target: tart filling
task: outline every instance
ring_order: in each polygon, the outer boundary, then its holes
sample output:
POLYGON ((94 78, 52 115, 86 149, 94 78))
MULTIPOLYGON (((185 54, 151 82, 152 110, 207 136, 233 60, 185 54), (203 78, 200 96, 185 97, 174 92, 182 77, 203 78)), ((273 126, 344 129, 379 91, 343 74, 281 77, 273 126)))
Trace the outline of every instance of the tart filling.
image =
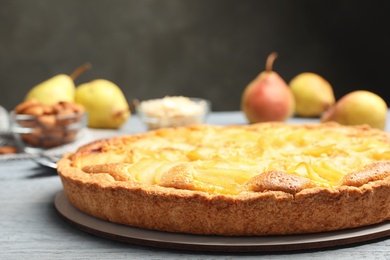
POLYGON ((244 235, 294 234, 344 229, 381 222, 390 219, 390 145, 387 133, 364 126, 347 127, 332 123, 305 125, 291 125, 283 123, 263 123, 245 126, 213 126, 203 125, 187 127, 161 129, 136 135, 119 137, 95 142, 79 148, 75 153, 66 155, 58 164, 58 171, 69 199, 77 208, 91 215, 118 223, 157 230, 198 234, 244 235))

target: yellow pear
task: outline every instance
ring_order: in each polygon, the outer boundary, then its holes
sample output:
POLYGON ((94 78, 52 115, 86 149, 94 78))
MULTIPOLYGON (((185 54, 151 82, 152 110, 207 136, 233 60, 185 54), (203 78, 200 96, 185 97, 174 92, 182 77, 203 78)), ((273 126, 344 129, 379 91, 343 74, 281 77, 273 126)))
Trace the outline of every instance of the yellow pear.
POLYGON ((269 121, 283 121, 291 117, 294 112, 295 101, 292 93, 286 82, 283 79, 278 73, 272 70, 273 63, 277 56, 277 52, 273 52, 267 58, 265 71, 263 71, 245 87, 241 99, 241 109, 250 123, 264 122, 269 121))
POLYGON ((97 79, 80 85, 76 88, 75 95, 75 102, 83 105, 88 115, 88 126, 92 128, 97 128, 116 129, 123 125, 131 115, 129 106, 125 97, 121 89, 114 83, 104 79, 97 79))
POLYGON ((74 80, 89 67, 89 64, 85 64, 75 70, 71 75, 61 74, 55 76, 35 86, 26 93, 25 100, 29 100, 33 99, 37 101, 42 104, 51 105, 57 104, 59 101, 74 102, 75 88, 74 80))
POLYGON ((378 95, 372 92, 364 90, 358 90, 347 94, 340 99, 336 104, 326 111, 321 119, 321 122, 334 121, 344 125, 359 125, 366 124, 374 128, 384 130, 386 125, 386 121, 388 109, 386 102, 378 95))
POLYGON ((332 105, 335 103, 335 98, 334 94, 333 89, 330 83, 321 76, 315 73, 309 72, 304 72, 295 76, 289 83, 289 85, 294 95, 296 105, 295 108, 295 115, 302 117, 318 117, 332 105))
POLYGON ((53 77, 37 85, 30 90, 26 95, 25 100, 29 100, 33 99, 37 100, 40 104, 52 105, 57 103, 60 101, 74 102, 75 86, 73 80, 69 76, 64 74, 60 74, 53 77))

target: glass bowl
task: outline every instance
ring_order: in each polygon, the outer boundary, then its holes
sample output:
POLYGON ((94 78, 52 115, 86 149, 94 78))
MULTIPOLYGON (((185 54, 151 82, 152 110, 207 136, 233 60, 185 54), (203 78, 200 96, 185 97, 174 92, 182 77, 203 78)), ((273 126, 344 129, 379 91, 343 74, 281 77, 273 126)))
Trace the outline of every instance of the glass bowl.
POLYGON ((10 128, 20 152, 33 153, 40 153, 48 149, 60 146, 74 142, 81 130, 85 128, 87 124, 87 115, 85 111, 79 111, 70 113, 56 114, 48 114, 38 115, 22 114, 16 113, 15 110, 10 112, 10 128))
POLYGON ((178 96, 168 96, 158 99, 152 99, 141 101, 136 104, 136 111, 140 118, 145 124, 149 130, 152 130, 160 128, 175 127, 186 126, 204 123, 207 116, 211 110, 211 102, 207 99, 178 96))

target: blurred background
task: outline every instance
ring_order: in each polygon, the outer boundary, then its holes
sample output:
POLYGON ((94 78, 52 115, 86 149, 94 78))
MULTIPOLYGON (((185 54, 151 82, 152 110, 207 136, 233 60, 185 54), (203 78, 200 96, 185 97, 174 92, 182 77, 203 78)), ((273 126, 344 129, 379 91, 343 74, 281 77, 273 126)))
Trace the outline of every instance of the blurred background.
POLYGON ((168 95, 181 95, 206 98, 212 101, 214 111, 239 110, 241 94, 246 85, 264 69, 266 57, 274 50, 279 54, 273 68, 287 81, 299 73, 309 71, 320 74, 332 84, 337 99, 352 90, 367 89, 381 95, 389 106, 390 98, 388 76, 390 49, 389 25, 390 1, 317 1, 283 0, 273 1, 249 0, 143 0, 0 0, 0 105, 9 110, 22 101, 28 90, 40 82, 61 73, 69 74, 77 67, 88 61, 92 64, 92 69, 76 79, 76 85, 98 78, 105 78, 117 84, 124 92, 129 102, 135 99, 159 98, 168 95))

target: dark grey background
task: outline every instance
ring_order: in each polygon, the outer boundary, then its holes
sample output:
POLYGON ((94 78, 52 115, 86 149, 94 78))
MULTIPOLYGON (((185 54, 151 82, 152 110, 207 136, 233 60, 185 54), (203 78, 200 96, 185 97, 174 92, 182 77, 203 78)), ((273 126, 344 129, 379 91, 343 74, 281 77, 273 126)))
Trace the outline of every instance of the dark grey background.
POLYGON ((234 0, 31 0, 0 0, 0 104, 10 110, 22 100, 27 91, 36 84, 59 73, 70 73, 81 64, 90 62, 93 68, 78 79, 77 84, 97 78, 103 78, 113 81, 121 87, 129 101, 135 98, 142 99, 161 97, 168 95, 182 95, 209 98, 213 103, 213 110, 239 110, 242 90, 264 67, 265 59, 270 52, 276 51, 280 54, 273 67, 287 82, 295 75, 304 71, 311 71, 322 75, 333 85, 337 98, 355 89, 367 89, 378 93, 390 104, 389 82, 388 77, 390 49, 389 25, 390 1, 300 1, 282 0, 278 1, 234 0))

